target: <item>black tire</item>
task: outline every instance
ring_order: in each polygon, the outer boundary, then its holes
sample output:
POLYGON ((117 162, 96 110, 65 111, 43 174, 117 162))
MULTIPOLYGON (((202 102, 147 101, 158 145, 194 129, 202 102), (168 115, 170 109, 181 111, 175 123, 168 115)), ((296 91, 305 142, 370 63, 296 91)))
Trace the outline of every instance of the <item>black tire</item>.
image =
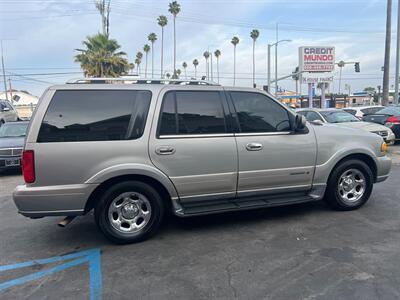
POLYGON ((163 201, 159 193, 151 186, 143 182, 137 181, 123 181, 112 186, 104 193, 99 202, 95 207, 94 211, 96 224, 106 237, 111 241, 118 244, 124 244, 140 242, 149 238, 157 232, 163 219, 165 210, 163 201), (109 217, 109 210, 110 206, 117 197, 125 193, 130 193, 139 195, 145 197, 150 205, 150 218, 144 226, 137 232, 132 233, 119 231, 112 223, 109 217))
POLYGON ((371 170, 367 164, 362 161, 355 159, 350 159, 339 163, 332 172, 328 181, 327 189, 325 195, 325 200, 333 209, 345 211, 354 210, 359 208, 365 204, 368 200, 371 194, 373 187, 373 174, 371 170), (342 175, 346 172, 351 172, 351 170, 358 170, 364 176, 365 182, 364 192, 360 198, 354 201, 345 201, 341 195, 338 189, 340 180, 342 175))

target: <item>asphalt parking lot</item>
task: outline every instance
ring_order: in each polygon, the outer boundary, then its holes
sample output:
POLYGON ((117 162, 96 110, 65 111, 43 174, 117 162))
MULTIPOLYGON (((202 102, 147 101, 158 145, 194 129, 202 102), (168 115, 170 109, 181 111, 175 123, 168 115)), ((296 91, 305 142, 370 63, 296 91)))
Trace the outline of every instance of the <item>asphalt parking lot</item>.
POLYGON ((102 295, 103 299, 348 299, 400 299, 400 179, 400 146, 390 148, 395 162, 389 180, 375 186, 371 199, 361 210, 350 212, 334 212, 321 203, 184 219, 171 217, 157 236, 143 243, 124 246, 111 245, 97 230, 91 215, 78 218, 65 228, 55 226, 61 218, 47 218, 32 220, 19 216, 11 199, 12 189, 23 180, 18 172, 10 172, 0 175, 0 299, 87 299, 91 296, 102 295))

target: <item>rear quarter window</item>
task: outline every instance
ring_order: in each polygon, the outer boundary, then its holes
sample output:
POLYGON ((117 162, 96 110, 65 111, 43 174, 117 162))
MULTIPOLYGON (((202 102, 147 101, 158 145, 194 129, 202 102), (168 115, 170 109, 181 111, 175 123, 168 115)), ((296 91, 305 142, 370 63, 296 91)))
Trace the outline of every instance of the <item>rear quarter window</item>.
POLYGON ((53 142, 94 141, 124 140, 140 138, 143 133, 150 104, 151 98, 151 91, 115 90, 60 90, 56 91, 48 107, 42 122, 37 141, 42 143, 53 142))

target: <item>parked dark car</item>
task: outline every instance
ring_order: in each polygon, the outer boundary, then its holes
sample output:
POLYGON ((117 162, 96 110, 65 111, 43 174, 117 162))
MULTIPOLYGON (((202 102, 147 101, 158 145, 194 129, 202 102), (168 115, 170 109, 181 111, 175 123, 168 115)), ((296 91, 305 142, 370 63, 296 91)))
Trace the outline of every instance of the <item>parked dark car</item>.
POLYGON ((3 170, 13 168, 21 168, 21 155, 24 144, 24 140, 29 122, 25 121, 21 121, 19 122, 8 122, 4 124, 0 128, 0 170, 3 170))
POLYGON ((395 135, 396 141, 400 140, 400 106, 389 106, 380 110, 373 114, 365 115, 364 114, 363 120, 367 122, 371 122, 381 124, 386 126, 392 130, 395 135))

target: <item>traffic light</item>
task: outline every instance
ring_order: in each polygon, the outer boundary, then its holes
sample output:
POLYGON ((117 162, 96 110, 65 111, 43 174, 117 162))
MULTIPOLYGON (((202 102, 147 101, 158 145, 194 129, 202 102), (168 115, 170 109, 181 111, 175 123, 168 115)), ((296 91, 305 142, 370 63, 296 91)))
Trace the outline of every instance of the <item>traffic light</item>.
POLYGON ((355 72, 358 73, 360 72, 360 64, 361 63, 357 62, 354 64, 355 70, 355 72))

